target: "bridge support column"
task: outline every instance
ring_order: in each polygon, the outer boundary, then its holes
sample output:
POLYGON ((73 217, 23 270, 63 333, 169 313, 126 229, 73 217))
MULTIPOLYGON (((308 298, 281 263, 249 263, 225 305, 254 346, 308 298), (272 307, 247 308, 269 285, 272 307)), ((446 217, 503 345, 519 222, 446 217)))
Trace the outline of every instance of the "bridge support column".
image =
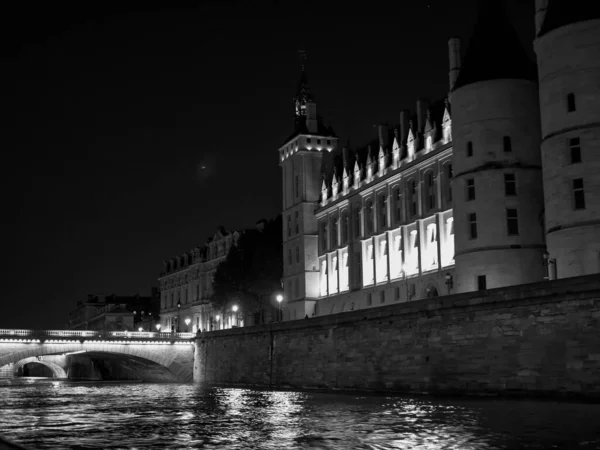
POLYGON ((205 370, 206 366, 206 345, 203 339, 199 338, 196 338, 194 349, 193 370, 193 383, 204 383, 206 380, 206 374, 205 370))

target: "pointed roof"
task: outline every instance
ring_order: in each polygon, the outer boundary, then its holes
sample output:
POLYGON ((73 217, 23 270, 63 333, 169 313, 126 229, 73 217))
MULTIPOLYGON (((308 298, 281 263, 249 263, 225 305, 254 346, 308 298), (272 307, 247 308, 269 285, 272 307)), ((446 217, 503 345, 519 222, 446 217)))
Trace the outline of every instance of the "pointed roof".
POLYGON ((478 16, 465 58, 453 90, 477 82, 498 79, 514 79, 537 80, 537 75, 536 67, 526 53, 508 18, 504 3, 500 0, 479 0, 478 16))
POLYGON ((538 36, 541 36, 549 32, 564 26, 571 24, 600 18, 600 9, 595 1, 589 0, 550 0, 546 9, 546 14, 538 36))
POLYGON ((310 87, 308 83, 306 72, 304 64, 302 64, 301 72, 301 76, 298 85, 296 94, 294 99, 299 100, 305 104, 306 102, 310 102, 314 100, 314 98, 311 92, 310 87))

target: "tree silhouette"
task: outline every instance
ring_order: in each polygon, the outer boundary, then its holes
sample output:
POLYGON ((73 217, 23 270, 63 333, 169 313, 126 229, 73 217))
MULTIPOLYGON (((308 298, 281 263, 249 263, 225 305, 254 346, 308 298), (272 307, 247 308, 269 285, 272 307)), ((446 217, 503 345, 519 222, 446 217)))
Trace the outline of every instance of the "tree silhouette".
POLYGON ((266 309, 271 307, 270 301, 274 294, 281 291, 281 280, 283 263, 281 229, 282 223, 280 215, 273 220, 259 222, 258 228, 243 231, 237 245, 231 247, 225 260, 218 266, 213 279, 213 295, 211 301, 213 310, 223 312, 227 310, 235 303, 239 306, 243 314, 258 313, 263 317, 266 309))

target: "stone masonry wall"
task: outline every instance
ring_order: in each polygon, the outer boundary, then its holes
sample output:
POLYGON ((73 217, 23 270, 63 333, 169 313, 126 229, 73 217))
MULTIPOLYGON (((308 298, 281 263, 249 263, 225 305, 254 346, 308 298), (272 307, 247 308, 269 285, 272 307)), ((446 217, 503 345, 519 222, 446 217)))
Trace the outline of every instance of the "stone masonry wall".
POLYGON ((406 392, 545 395, 549 396, 572 395, 600 398, 600 276, 587 276, 410 302, 272 325, 204 333, 197 340, 193 381, 220 384, 259 385, 277 388, 309 388, 383 390, 406 392))

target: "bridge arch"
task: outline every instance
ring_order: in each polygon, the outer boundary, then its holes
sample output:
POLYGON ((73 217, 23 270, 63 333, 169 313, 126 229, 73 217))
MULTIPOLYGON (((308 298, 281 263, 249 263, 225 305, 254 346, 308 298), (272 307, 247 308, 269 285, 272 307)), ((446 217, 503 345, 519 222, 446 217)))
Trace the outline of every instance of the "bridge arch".
POLYGON ((138 342, 132 341, 128 342, 122 341, 63 341, 29 342, 5 341, 0 343, 0 367, 19 363, 23 360, 34 358, 38 362, 37 357, 47 355, 59 355, 80 352, 93 352, 126 355, 151 361, 167 368, 177 380, 190 383, 193 379, 193 368, 194 346, 192 342, 138 342))
POLYGON ((67 375, 65 371, 61 366, 54 362, 43 360, 41 360, 37 357, 29 357, 16 362, 13 366, 14 373, 27 364, 32 363, 37 363, 49 368, 52 371, 54 378, 67 378, 67 375))

